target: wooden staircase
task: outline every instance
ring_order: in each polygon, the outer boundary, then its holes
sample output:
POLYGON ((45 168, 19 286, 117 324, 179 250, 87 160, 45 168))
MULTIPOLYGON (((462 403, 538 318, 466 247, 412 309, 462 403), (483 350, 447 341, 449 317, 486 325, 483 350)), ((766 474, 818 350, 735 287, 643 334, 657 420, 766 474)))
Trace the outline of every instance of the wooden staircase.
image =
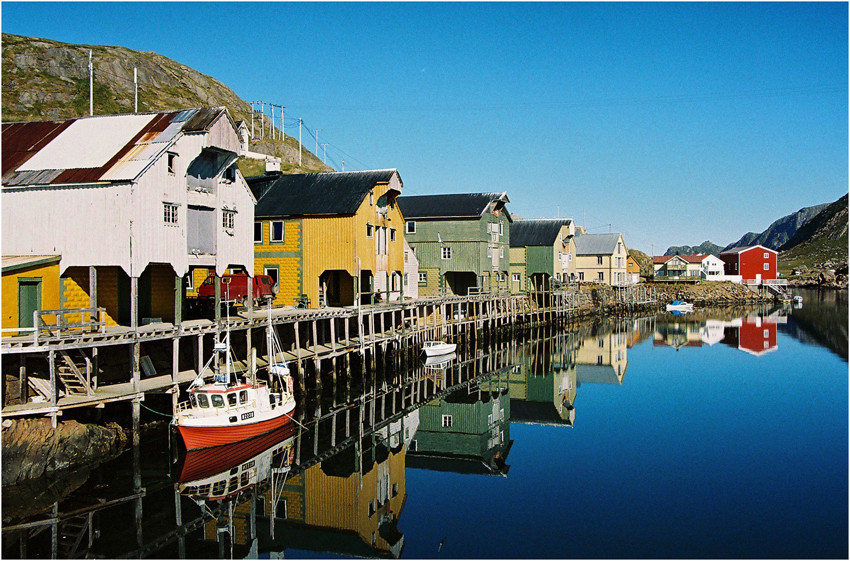
POLYGON ((95 394, 90 382, 92 371, 92 363, 90 359, 84 355, 76 359, 71 356, 68 351, 62 350, 58 352, 63 362, 57 366, 57 376, 64 387, 67 395, 86 395, 91 396, 95 394))

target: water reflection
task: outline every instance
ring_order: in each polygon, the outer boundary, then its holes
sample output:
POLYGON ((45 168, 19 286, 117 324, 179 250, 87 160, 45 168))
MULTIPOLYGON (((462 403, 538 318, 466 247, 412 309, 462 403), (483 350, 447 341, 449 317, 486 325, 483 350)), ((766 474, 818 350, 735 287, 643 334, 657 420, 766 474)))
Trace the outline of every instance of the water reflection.
MULTIPOLYGON (((778 331, 804 333, 797 308, 779 307, 703 311, 680 317, 670 315, 605 321, 568 328, 548 326, 496 334, 493 339, 465 342, 454 355, 425 361, 403 359, 400 368, 386 368, 359 378, 328 382, 317 388, 319 399, 298 405, 298 422, 249 442, 187 453, 176 449, 168 438, 145 438, 141 447, 74 483, 79 488, 37 515, 15 520, 4 518, 3 557, 10 558, 123 557, 220 558, 335 555, 365 557, 399 558, 411 538, 398 529, 407 509, 426 510, 428 497, 407 497, 409 468, 441 477, 448 473, 477 475, 476 481, 509 482, 518 476, 511 472, 512 424, 574 427, 585 394, 592 398, 597 385, 619 388, 626 384, 630 349, 651 337, 653 347, 682 349, 723 344, 759 357, 779 349, 778 331)), ((521 441, 530 433, 515 427, 514 437, 521 441)), ((7 504, 4 496, 4 513, 22 511, 7 504)), ((351 372, 362 371, 355 360, 351 372)), ((802 309, 817 307, 807 300, 802 309)), ((566 433, 579 436, 579 428, 566 433)))

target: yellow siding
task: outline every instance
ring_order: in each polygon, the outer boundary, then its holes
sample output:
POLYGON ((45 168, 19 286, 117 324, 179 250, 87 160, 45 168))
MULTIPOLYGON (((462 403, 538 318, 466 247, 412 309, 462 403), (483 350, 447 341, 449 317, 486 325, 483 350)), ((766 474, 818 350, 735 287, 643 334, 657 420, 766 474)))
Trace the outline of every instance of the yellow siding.
MULTIPOLYGON (((310 298, 311 306, 316 307, 318 301, 319 285, 319 278, 325 270, 345 270, 353 277, 357 277, 357 265, 354 252, 355 226, 354 217, 322 217, 320 218, 304 218, 303 223, 304 233, 303 256, 304 256, 302 290, 310 298)), ((374 258, 374 240, 365 238, 365 221, 363 221, 362 235, 357 236, 357 252, 361 255, 367 255, 367 249, 371 249, 374 258)), ((362 261, 362 269, 368 269, 367 262, 362 261)))
MULTIPOLYGON (((293 301, 303 293, 302 284, 301 258, 302 220, 284 220, 284 242, 270 242, 270 220, 262 221, 263 243, 254 245, 254 275, 263 274, 265 266, 273 266, 278 268, 280 290, 274 301, 275 304, 280 304, 289 306, 293 305, 293 301), (282 257, 282 253, 289 254, 282 257)), ((317 297, 317 293, 311 297, 311 303, 317 297)))
MULTIPOLYGON (((58 263, 49 265, 42 265, 18 270, 2 275, 2 328, 7 329, 18 327, 18 278, 41 278, 41 310, 54 310, 60 308, 59 268, 58 263)), ((47 323, 51 323, 50 318, 46 318, 47 323)))
MULTIPOLYGON (((89 308, 90 304, 88 267, 69 267, 61 279, 61 297, 63 309, 89 308)), ((117 293, 119 268, 115 267, 98 267, 97 272, 98 307, 106 307, 106 315, 105 320, 108 325, 117 325, 115 318, 118 313, 118 297, 117 293)), ((82 318, 77 314, 70 314, 66 316, 67 322, 79 322, 82 318)))
MULTIPOLYGON (((439 296, 439 285, 440 269, 430 269, 420 268, 418 273, 426 273, 427 284, 419 284, 418 287, 420 297, 439 296)), ((418 283, 418 278, 413 280, 418 283)))
POLYGON ((117 325, 118 309, 118 276, 124 274, 122 270, 118 267, 109 267, 107 268, 98 268, 97 275, 98 306, 106 308, 106 321, 107 325, 117 325))
POLYGON ((175 274, 169 265, 157 264, 153 264, 149 266, 151 278, 151 317, 158 317, 167 322, 173 322, 174 318, 175 274))

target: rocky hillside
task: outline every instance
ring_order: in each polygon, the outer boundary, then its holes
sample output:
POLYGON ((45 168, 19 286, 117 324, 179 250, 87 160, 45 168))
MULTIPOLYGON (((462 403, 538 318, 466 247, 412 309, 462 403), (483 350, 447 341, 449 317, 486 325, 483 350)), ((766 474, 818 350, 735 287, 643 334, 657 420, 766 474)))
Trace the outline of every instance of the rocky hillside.
MULTIPOLYGON (((235 121, 242 120, 250 123, 251 107, 226 85, 187 66, 153 52, 142 52, 116 46, 77 45, 42 39, 18 36, 4 33, 2 37, 2 118, 4 122, 71 118, 89 115, 89 85, 88 56, 91 49, 94 69, 94 114, 128 113, 134 111, 134 67, 138 72, 139 93, 138 112, 181 109, 203 106, 226 106, 235 121)), ((289 137, 284 141, 264 141, 252 146, 252 150, 281 157, 284 170, 290 172, 331 170, 305 148, 302 156, 303 168, 298 168, 298 141, 289 137)))
POLYGON ((636 260, 640 268, 640 275, 644 277, 650 277, 653 273, 652 258, 646 254, 636 249, 629 249, 628 254, 636 260))
POLYGON ((696 246, 670 246, 663 255, 681 255, 704 254, 709 254, 718 255, 724 248, 707 240, 701 244, 696 246))
POLYGON ((760 233, 749 232, 736 241, 726 246, 724 250, 739 246, 760 245, 772 249, 777 250, 784 244, 807 222, 828 206, 829 203, 806 207, 773 222, 767 229, 760 233))
POLYGON ((830 204, 798 230, 785 244, 780 247, 780 261, 794 265, 817 269, 839 269, 843 264, 846 269, 848 253, 848 195, 844 195, 834 203, 830 204))

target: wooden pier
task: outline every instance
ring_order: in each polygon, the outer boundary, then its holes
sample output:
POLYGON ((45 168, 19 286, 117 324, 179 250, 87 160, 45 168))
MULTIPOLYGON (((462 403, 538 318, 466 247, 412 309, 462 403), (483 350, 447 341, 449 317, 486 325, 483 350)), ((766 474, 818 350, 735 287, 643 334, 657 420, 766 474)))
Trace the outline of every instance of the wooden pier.
MULTIPOLYGON (((237 374, 255 372, 268 364, 267 330, 273 329, 284 351, 277 359, 289 363, 301 391, 321 385, 322 361, 329 361, 333 377, 350 369, 352 353, 359 353, 372 371, 379 355, 421 345, 426 339, 451 339, 510 326, 570 319, 592 310, 595 304, 591 291, 572 287, 565 290, 514 294, 496 293, 439 297, 342 308, 298 309, 291 308, 243 309, 231 317, 217 321, 206 319, 186 320, 177 324, 157 323, 135 327, 106 327, 94 321, 90 328, 45 326, 35 332, 2 338, 3 368, 3 418, 19 416, 50 416, 54 425, 63 412, 77 408, 101 408, 113 402, 132 402, 134 419, 138 417, 139 405, 148 394, 171 394, 173 408, 177 404, 180 385, 193 381, 209 358, 216 340, 228 329, 237 374)), ((203 377, 212 377, 213 371, 208 368, 203 377)))

